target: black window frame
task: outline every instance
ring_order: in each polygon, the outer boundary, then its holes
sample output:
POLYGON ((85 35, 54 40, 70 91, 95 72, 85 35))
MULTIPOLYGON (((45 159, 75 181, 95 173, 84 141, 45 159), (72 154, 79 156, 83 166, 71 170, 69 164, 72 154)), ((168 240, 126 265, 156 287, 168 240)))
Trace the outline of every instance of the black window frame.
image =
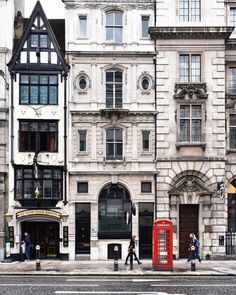
POLYGON ((57 120, 19 120, 19 152, 37 152, 58 153, 58 145, 59 131, 58 127, 59 121, 57 120), (44 142, 46 136, 47 143, 44 142), (46 144, 47 148, 42 147, 46 144), (45 128, 47 123, 47 131, 45 128), (56 130, 51 130, 54 129, 56 130), (50 142, 53 141, 55 142, 50 142))
POLYGON ((58 105, 58 74, 41 73, 39 74, 25 74, 21 73, 19 79, 19 104, 22 105, 26 105, 30 104, 35 105, 58 105), (54 101, 50 95, 50 92, 55 90, 56 87, 56 100, 54 101), (42 92, 41 93, 42 89, 47 89, 47 94, 44 96, 42 92), (36 97, 34 102, 33 96, 33 92, 32 94, 33 88, 35 91, 35 95, 36 97), (27 94, 27 99, 23 97, 23 93, 27 94), (47 80, 48 81, 42 81, 46 76, 47 80), (55 78, 56 82, 51 81, 55 78), (33 80, 38 80, 34 83, 33 80), (25 81, 23 81, 23 78, 25 78, 25 81))
POLYGON ((88 187, 88 182, 86 181, 78 181, 77 184, 77 193, 80 194, 88 194, 89 186, 88 187))
POLYGON ((152 182, 150 181, 141 181, 141 193, 145 194, 148 193, 152 193, 152 182), (148 189, 145 188, 145 186, 148 186, 148 189))
POLYGON ((104 187, 100 193, 98 203, 98 238, 103 239, 111 239, 130 238, 132 226, 131 227, 132 220, 127 224, 127 216, 130 220, 131 208, 131 200, 130 195, 127 189, 123 185, 117 184, 110 184, 104 187))
POLYGON ((17 200, 29 200, 33 199, 46 200, 62 200, 63 196, 63 168, 54 166, 44 166, 38 165, 38 169, 37 178, 35 177, 34 170, 34 166, 18 166, 14 168, 14 184, 15 182, 14 199, 17 200), (48 194, 50 187, 52 189, 50 190, 52 197, 45 197, 46 190, 48 194), (36 187, 39 192, 38 196, 35 195, 36 187), (26 190, 27 184, 29 190, 26 194, 26 190), (55 193, 58 192, 58 196, 54 196, 55 193), (49 183, 52 185, 49 187, 49 183))

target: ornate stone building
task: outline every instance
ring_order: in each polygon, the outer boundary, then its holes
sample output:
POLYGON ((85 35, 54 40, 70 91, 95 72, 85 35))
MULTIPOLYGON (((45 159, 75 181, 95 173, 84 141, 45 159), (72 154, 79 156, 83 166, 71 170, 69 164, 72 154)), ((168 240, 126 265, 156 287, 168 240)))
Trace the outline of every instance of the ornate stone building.
POLYGON ((233 29, 235 25, 236 1, 227 1, 211 0, 207 1, 173 0, 158 1, 156 8, 157 21, 154 27, 150 27, 150 33, 156 44, 157 58, 156 62, 157 78, 157 161, 160 172, 157 178, 157 216, 163 218, 170 218, 174 224, 174 252, 177 257, 183 258, 187 256, 187 245, 190 231, 197 233, 201 242, 201 253, 203 257, 225 255, 226 247, 225 237, 231 226, 235 232, 235 130, 235 109, 234 105, 235 83, 235 45, 233 29), (224 192, 225 186, 234 193, 231 198, 224 192))
POLYGON ((106 259, 111 258, 114 244, 118 244, 120 257, 124 259, 127 252, 128 242, 132 232, 137 236, 140 257, 151 257, 151 234, 154 215, 156 169, 155 156, 155 117, 156 113, 154 88, 155 82, 154 60, 155 54, 154 42, 150 38, 148 34, 148 27, 154 23, 154 1, 87 1, 71 1, 64 0, 66 12, 66 50, 71 70, 69 82, 70 91, 69 100, 70 122, 69 140, 70 146, 68 170, 69 170, 69 217, 70 231, 69 242, 71 250, 70 258, 85 256, 95 259, 106 259))

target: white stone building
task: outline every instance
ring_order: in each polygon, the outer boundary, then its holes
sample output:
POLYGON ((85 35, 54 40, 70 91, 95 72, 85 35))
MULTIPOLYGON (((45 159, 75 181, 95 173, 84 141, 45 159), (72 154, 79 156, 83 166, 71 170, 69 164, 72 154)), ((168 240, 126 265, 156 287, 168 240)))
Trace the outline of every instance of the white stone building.
POLYGON ((9 108, 8 110, 9 104, 8 105, 9 98, 9 76, 7 68, 7 64, 11 57, 12 53, 14 32, 13 28, 14 22, 14 18, 18 9, 21 9, 24 1, 17 1, 9 0, 11 1, 1 0, 0 3, 0 261, 4 259, 5 255, 5 247, 6 237, 8 241, 6 230, 5 217, 7 206, 7 195, 8 183, 8 163, 9 165, 8 156, 8 132, 9 108))
POLYGON ((127 253, 128 244, 131 233, 136 234, 140 257, 151 257, 151 237, 154 214, 156 168, 155 157, 155 119, 156 111, 154 86, 155 82, 155 73, 154 68, 155 52, 154 43, 148 35, 148 27, 154 24, 154 1, 145 1, 141 0, 131 1, 71 1, 64 0, 66 11, 66 52, 71 68, 69 80, 69 107, 70 117, 68 170, 69 174, 69 191, 68 195, 69 207, 69 231, 70 259, 83 256, 93 259, 111 259, 114 245, 118 244, 120 258, 124 259, 127 253), (133 207, 137 208, 135 217, 131 212, 133 207))
POLYGON ((150 28, 151 37, 156 41, 157 60, 156 64, 157 70, 157 161, 160 172, 157 178, 157 217, 162 218, 167 218, 172 220, 174 224, 174 254, 178 257, 183 258, 187 256, 189 233, 194 232, 198 235, 201 242, 201 255, 204 257, 224 255, 226 250, 226 233, 231 229, 227 227, 231 225, 235 233, 235 187, 234 183, 235 169, 235 88, 235 42, 232 25, 235 27, 236 1, 210 0, 206 1, 174 0, 157 1, 156 12, 157 21, 154 27, 150 28), (234 193, 228 206, 227 191, 222 193, 219 188, 222 181, 234 193), (225 100, 227 104, 227 110, 225 106, 225 100))

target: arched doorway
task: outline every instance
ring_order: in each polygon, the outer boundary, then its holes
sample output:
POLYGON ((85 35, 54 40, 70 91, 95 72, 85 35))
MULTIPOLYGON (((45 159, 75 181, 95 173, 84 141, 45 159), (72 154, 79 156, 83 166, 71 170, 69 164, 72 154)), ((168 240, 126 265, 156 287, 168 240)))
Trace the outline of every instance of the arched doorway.
POLYGON ((31 221, 22 221, 21 226, 22 240, 24 240, 24 232, 28 232, 31 236, 32 242, 32 256, 35 257, 35 247, 36 245, 40 245, 40 252, 41 258, 57 258, 59 254, 59 223, 55 221, 35 221, 29 220, 31 221))
POLYGON ((130 238, 131 234, 131 222, 130 218, 131 210, 131 202, 130 195, 127 189, 123 185, 119 184, 110 184, 103 188, 99 196, 98 207, 99 222, 98 231, 98 238, 103 239, 123 239, 130 238))

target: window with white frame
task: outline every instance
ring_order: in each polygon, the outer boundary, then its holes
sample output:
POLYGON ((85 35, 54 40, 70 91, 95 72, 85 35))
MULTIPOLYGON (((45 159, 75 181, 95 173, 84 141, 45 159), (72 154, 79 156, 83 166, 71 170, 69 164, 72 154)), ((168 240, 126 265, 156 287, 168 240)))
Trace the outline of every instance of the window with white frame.
POLYGON ((202 106, 200 105, 192 105, 188 104, 190 105, 179 105, 180 109, 179 118, 180 116, 179 124, 180 142, 185 143, 200 143, 202 140, 202 106))
POLYGON ((142 133, 142 151, 146 152, 150 151, 150 131, 147 130, 143 130, 142 133))
POLYGON ((149 16, 143 16, 141 17, 142 23, 142 37, 144 38, 148 38, 149 36, 148 32, 149 26, 149 16))
POLYGON ((87 36, 87 16, 85 15, 79 15, 79 37, 82 38, 86 38, 87 36))
POLYGON ((109 160, 121 160, 123 157, 123 133, 122 129, 118 128, 111 128, 106 130, 106 159, 109 160))
POLYGON ((180 82, 184 83, 195 82, 200 82, 201 80, 201 55, 199 54, 181 54, 179 59, 180 75, 180 82))
POLYGON ((123 75, 122 71, 115 69, 111 69, 106 71, 106 107, 109 108, 122 108, 122 97, 123 79, 123 75))
POLYGON ((179 15, 180 21, 189 22, 187 21, 197 22, 201 20, 201 0, 179 0, 179 15))
POLYGON ((106 14, 106 41, 118 43, 122 43, 123 27, 123 19, 122 21, 123 16, 121 12, 117 11, 108 11, 106 14))
MULTIPOLYGON (((236 7, 230 7, 229 16, 229 25, 235 27, 236 27, 236 7)), ((236 33, 236 31, 235 28, 232 34, 235 35, 236 33)))
POLYGON ((236 114, 230 114, 229 117, 229 148, 232 149, 236 149, 236 114))
POLYGON ((87 131, 85 130, 80 130, 78 131, 79 139, 79 152, 86 152, 87 148, 87 141, 86 139, 87 135, 87 131))
POLYGON ((231 94, 236 94, 236 68, 229 68, 228 71, 228 92, 231 94))

